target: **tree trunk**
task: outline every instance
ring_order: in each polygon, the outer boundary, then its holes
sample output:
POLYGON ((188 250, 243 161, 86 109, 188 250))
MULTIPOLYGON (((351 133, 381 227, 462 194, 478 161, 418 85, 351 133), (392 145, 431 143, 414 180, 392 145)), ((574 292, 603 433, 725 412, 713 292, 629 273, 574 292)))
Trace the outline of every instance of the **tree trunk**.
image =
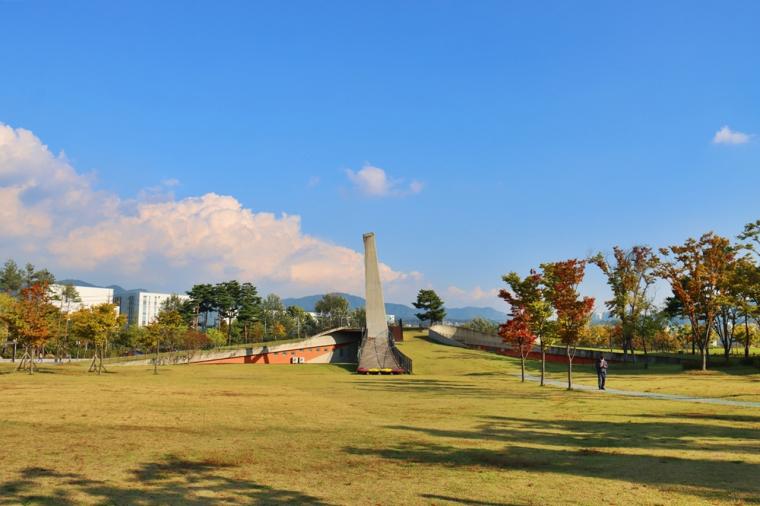
POLYGON ((566 353, 568 361, 568 390, 572 390, 572 357, 570 353, 570 346, 566 344, 566 353))
POLYGON ((524 382, 525 382, 525 358, 521 351, 521 381, 524 382))
POLYGON ((545 346, 542 341, 541 348, 541 376, 540 385, 544 387, 545 371, 545 346))
POLYGON ((157 374, 157 367, 159 359, 159 343, 157 343, 155 349, 154 369, 154 374, 157 374))
POLYGON ((707 324, 705 332, 705 337, 702 341, 701 339, 699 344, 702 362, 702 371, 706 371, 709 353, 709 343, 711 326, 707 324))
POLYGON ((749 316, 745 315, 745 340, 744 355, 745 359, 749 359, 750 337, 749 329, 748 324, 748 317, 749 316))

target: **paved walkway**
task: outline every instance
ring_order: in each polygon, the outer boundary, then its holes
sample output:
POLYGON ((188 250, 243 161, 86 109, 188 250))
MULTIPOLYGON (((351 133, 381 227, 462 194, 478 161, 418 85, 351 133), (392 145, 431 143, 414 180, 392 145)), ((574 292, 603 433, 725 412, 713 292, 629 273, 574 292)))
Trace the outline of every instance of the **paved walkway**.
MULTIPOLYGON (((673 401, 721 405, 756 408, 760 408, 760 402, 731 400, 716 398, 709 398, 693 397, 681 395, 624 390, 612 389, 599 390, 598 388, 574 383, 573 390, 579 390, 593 392, 601 394, 611 394, 673 401)), ((545 385, 567 388, 567 382, 549 379, 545 379, 545 385)), ((534 376, 526 375, 526 380, 531 381, 540 382, 540 377, 534 376)))

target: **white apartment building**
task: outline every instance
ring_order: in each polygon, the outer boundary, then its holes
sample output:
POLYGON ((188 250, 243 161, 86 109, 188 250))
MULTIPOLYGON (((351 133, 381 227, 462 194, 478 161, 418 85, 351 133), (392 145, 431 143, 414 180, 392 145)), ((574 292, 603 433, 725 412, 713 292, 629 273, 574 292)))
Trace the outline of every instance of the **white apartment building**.
POLYGON ((187 295, 163 293, 150 292, 138 290, 132 290, 116 293, 115 300, 119 305, 121 314, 125 315, 127 320, 127 325, 136 325, 141 327, 150 324, 155 320, 162 308, 164 302, 174 295, 184 301, 190 299, 187 295))
POLYGON ((76 286, 72 287, 77 291, 79 301, 63 300, 62 293, 65 287, 59 284, 54 284, 50 286, 50 290, 52 297, 52 303, 63 311, 67 313, 105 303, 114 304, 114 290, 111 288, 105 288, 85 286, 76 286))

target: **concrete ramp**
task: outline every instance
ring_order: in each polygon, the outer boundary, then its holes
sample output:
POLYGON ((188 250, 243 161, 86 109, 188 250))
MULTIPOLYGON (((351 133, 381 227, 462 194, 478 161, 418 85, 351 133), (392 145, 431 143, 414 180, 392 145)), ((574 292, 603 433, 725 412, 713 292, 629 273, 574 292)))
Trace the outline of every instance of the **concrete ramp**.
POLYGON ((411 362, 408 358, 404 357, 396 347, 390 335, 386 318, 385 307, 379 273, 374 233, 368 233, 363 236, 365 251, 365 288, 366 310, 366 330, 359 351, 359 361, 357 372, 364 374, 398 374, 411 372, 411 362))
MULTIPOLYGON (((363 333, 360 329, 342 327, 329 330, 308 338, 279 343, 275 342, 270 344, 264 343, 258 346, 243 346, 236 348, 205 350, 188 350, 160 354, 159 365, 189 364, 314 364, 337 363, 357 363, 358 348, 363 333)), ((114 362, 110 365, 137 366, 153 365, 155 358, 149 354, 141 358, 114 362)))

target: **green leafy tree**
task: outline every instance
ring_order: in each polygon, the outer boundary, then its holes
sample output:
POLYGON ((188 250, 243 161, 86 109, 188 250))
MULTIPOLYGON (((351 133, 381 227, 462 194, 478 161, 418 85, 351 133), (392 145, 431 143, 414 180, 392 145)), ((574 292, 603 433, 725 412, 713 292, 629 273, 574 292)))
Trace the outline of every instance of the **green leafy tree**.
POLYGON ((55 276, 46 269, 37 270, 33 264, 27 263, 23 272, 23 287, 30 287, 36 284, 44 285, 49 289, 51 285, 55 283, 55 276))
POLYGON ((367 323, 366 320, 366 307, 357 307, 350 312, 351 325, 361 328, 366 328, 367 323))
POLYGON ((145 337, 148 341, 149 345, 154 348, 155 353, 154 366, 154 374, 158 374, 158 365, 160 361, 160 352, 162 343, 176 350, 176 343, 180 342, 188 328, 183 319, 181 314, 177 311, 161 311, 155 321, 146 326, 146 332, 145 337))
POLYGON ((738 307, 738 312, 743 321, 744 330, 742 333, 742 340, 744 344, 744 358, 749 360, 751 343, 750 335, 750 319, 757 320, 760 315, 760 268, 756 263, 756 258, 740 258, 736 264, 732 281, 738 307))
POLYGON ((624 361, 630 352, 631 357, 635 362, 635 353, 633 347, 637 325, 644 311, 650 304, 649 290, 656 280, 655 268, 660 261, 649 246, 635 246, 627 250, 616 246, 613 249, 614 262, 608 262, 600 252, 589 260, 599 267, 607 278, 607 282, 612 292, 612 298, 605 303, 611 314, 620 321, 624 361))
POLYGON ((193 326, 195 323, 195 316, 196 306, 191 300, 182 298, 177 294, 171 294, 168 298, 163 301, 160 307, 160 311, 171 311, 179 313, 187 326, 193 326))
POLYGON ((760 321, 760 266, 757 262, 760 258, 760 220, 745 225, 743 232, 737 237, 741 240, 746 241, 742 246, 754 254, 752 257, 744 258, 738 263, 736 271, 735 286, 741 300, 740 305, 740 312, 744 320, 744 330, 743 335, 745 360, 750 358, 751 335, 749 319, 753 318, 756 322, 760 321))
POLYGON ((237 279, 217 284, 214 288, 215 304, 219 317, 226 320, 227 340, 227 344, 231 343, 232 322, 237 316, 241 306, 241 286, 237 279))
POLYGON ((74 305, 82 302, 81 296, 73 284, 68 283, 63 286, 59 295, 58 294, 58 299, 61 305, 61 309, 68 313, 71 312, 72 308, 74 305))
POLYGON ((0 293, 0 340, 5 341, 11 338, 11 334, 10 330, 11 322, 16 318, 16 299, 6 293, 0 293))
POLYGON ((716 297, 719 302, 719 307, 713 322, 714 329, 724 350, 724 359, 728 361, 734 342, 736 331, 740 325, 740 319, 743 311, 751 310, 746 303, 747 287, 744 283, 749 280, 746 276, 754 266, 750 258, 735 257, 728 261, 716 287, 716 297))
POLYGON ((226 335, 218 329, 214 328, 210 328, 206 330, 206 334, 211 344, 215 347, 219 347, 223 346, 226 342, 226 335))
POLYGON ((252 323, 250 333, 250 337, 253 342, 260 342, 264 341, 265 337, 265 331, 264 326, 261 322, 256 322, 252 323))
POLYGON ((186 292, 190 299, 190 304, 194 312, 197 312, 202 318, 201 328, 204 330, 208 329, 208 321, 210 313, 216 310, 216 292, 213 284, 195 284, 190 291, 186 292))
POLYGON ((438 296, 434 290, 421 289, 418 293, 416 302, 413 302, 413 306, 421 311, 415 315, 422 322, 428 321, 431 327, 435 323, 444 321, 446 313, 442 299, 438 296))
POLYGON ((98 374, 106 371, 103 361, 109 341, 113 336, 117 335, 120 329, 124 324, 124 316, 117 313, 116 305, 106 303, 79 310, 71 314, 71 334, 78 339, 88 341, 93 344, 95 352, 89 370, 98 374))
POLYGON ((636 344, 641 347, 645 355, 651 350, 668 340, 662 334, 667 331, 668 325, 668 317, 666 313, 662 311, 656 311, 653 305, 648 305, 638 319, 635 334, 636 344))
POLYGON ((259 296, 256 288, 252 283, 244 282, 241 286, 240 295, 240 306, 237 317, 239 323, 243 328, 243 338, 246 342, 250 341, 252 325, 261 319, 262 315, 262 302, 259 296))
POLYGON ((300 338, 302 336, 310 336, 316 334, 318 330, 318 323, 313 316, 300 307, 296 306, 288 306, 286 311, 295 324, 295 336, 300 338))
POLYGON ((302 308, 298 306, 291 305, 286 308, 286 312, 291 320, 294 324, 295 332, 295 336, 299 338, 303 335, 310 335, 306 332, 305 325, 307 318, 311 316, 302 308))
POLYGON ((342 326, 343 320, 348 318, 349 314, 349 303, 347 299, 339 294, 333 293, 331 294, 325 294, 315 305, 315 312, 319 313, 322 320, 324 328, 331 326, 342 326))
POLYGON ((6 261, 0 274, 0 291, 13 295, 17 294, 22 287, 24 280, 24 276, 23 272, 15 261, 11 259, 6 261))
POLYGON ((128 326, 122 326, 114 338, 114 342, 117 346, 131 350, 141 349, 147 340, 145 338, 146 328, 136 325, 130 325, 128 326))
POLYGON ((469 321, 464 324, 464 327, 474 331, 479 332, 484 334, 495 335, 498 333, 499 328, 498 324, 490 320, 480 317, 476 317, 469 321))

